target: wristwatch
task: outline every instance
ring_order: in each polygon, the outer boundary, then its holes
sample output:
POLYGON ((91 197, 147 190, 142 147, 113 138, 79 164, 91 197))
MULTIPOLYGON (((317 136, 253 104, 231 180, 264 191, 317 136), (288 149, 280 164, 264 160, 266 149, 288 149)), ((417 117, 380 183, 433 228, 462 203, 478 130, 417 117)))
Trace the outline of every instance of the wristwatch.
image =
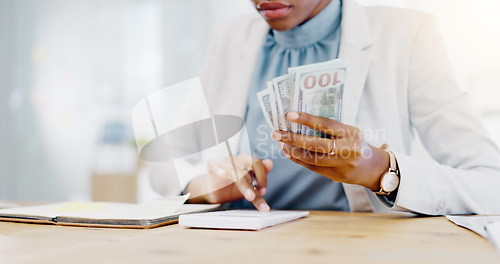
POLYGON ((393 153, 389 151, 387 151, 390 157, 390 163, 388 171, 381 176, 379 184, 380 188, 379 192, 374 192, 379 195, 384 195, 386 196, 397 189, 400 181, 398 168, 397 164, 396 159, 393 153))

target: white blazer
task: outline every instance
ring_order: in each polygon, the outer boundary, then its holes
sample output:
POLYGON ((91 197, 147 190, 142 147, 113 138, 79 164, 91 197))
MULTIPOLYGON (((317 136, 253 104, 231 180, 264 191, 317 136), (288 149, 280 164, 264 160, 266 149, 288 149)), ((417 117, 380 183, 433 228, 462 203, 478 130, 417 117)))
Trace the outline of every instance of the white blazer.
MULTIPOLYGON (((343 122, 362 129, 368 142, 377 147, 387 143, 396 156, 401 174, 401 180, 394 210, 415 212, 432 215, 477 213, 482 214, 500 214, 500 152, 496 145, 487 135, 481 124, 468 110, 464 93, 458 86, 435 20, 432 16, 421 12, 387 7, 364 7, 352 0, 343 0, 343 11, 339 57, 350 62, 344 93, 343 110, 343 122), (418 159, 410 156, 413 143, 417 134, 433 160, 418 159)), ((209 49, 206 61, 200 76, 211 113, 215 115, 229 114, 244 117, 252 77, 258 55, 270 26, 257 15, 242 17, 228 23, 216 35, 209 49)), ((379 211, 382 205, 369 190, 359 186, 343 184, 352 211, 379 211)))

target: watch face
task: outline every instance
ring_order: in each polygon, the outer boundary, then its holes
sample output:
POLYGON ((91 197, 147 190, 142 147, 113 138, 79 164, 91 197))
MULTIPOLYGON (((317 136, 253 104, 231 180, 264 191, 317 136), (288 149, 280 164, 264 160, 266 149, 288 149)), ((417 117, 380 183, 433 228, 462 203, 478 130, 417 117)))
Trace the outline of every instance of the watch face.
POLYGON ((381 182, 381 187, 384 191, 388 192, 392 192, 393 191, 398 187, 399 183, 399 178, 395 172, 390 172, 386 174, 385 174, 382 179, 381 182))

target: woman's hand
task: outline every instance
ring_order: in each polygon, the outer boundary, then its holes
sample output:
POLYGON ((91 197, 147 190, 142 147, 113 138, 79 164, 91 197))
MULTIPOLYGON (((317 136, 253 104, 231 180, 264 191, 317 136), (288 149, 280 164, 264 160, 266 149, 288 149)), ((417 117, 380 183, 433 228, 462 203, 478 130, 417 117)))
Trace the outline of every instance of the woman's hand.
POLYGON ((389 166, 389 155, 383 150, 369 145, 363 138, 361 131, 354 127, 343 124, 327 118, 312 115, 300 112, 288 112, 287 119, 293 122, 307 126, 327 134, 331 136, 331 139, 312 136, 301 135, 293 133, 280 131, 274 131, 272 136, 274 140, 279 141, 282 148, 287 158, 319 174, 338 182, 361 185, 371 190, 379 190, 379 180, 382 174, 388 170, 389 166))
POLYGON ((263 160, 244 154, 238 156, 228 157, 222 162, 218 163, 213 159, 208 161, 208 174, 197 177, 190 182, 187 187, 187 192, 192 193, 194 198, 189 201, 193 203, 219 203, 235 201, 244 198, 253 203, 256 208, 260 211, 269 211, 270 207, 262 197, 267 191, 267 175, 273 166, 272 160, 263 160), (254 189, 254 178, 258 187, 254 189))

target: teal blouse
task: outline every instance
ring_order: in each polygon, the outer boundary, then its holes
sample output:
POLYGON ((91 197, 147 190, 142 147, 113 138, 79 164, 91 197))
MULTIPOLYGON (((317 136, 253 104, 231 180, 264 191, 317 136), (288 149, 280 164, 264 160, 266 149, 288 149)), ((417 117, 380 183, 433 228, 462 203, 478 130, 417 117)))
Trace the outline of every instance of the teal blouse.
MULTIPOLYGON (((278 76, 288 73, 288 68, 303 65, 331 60, 338 57, 340 42, 341 0, 332 0, 329 5, 317 15, 305 23, 287 31, 280 31, 270 30, 265 41, 259 56, 251 84, 245 121, 253 155, 262 159, 271 159, 274 163, 274 168, 268 175, 268 192, 264 197, 272 209, 296 209, 349 211, 349 206, 342 185, 292 162, 286 158, 278 143, 270 138, 272 130, 267 126, 256 95, 261 90, 266 89, 266 82, 278 76)), ((241 200, 230 204, 231 208, 253 208, 252 204, 245 200, 241 200)))

